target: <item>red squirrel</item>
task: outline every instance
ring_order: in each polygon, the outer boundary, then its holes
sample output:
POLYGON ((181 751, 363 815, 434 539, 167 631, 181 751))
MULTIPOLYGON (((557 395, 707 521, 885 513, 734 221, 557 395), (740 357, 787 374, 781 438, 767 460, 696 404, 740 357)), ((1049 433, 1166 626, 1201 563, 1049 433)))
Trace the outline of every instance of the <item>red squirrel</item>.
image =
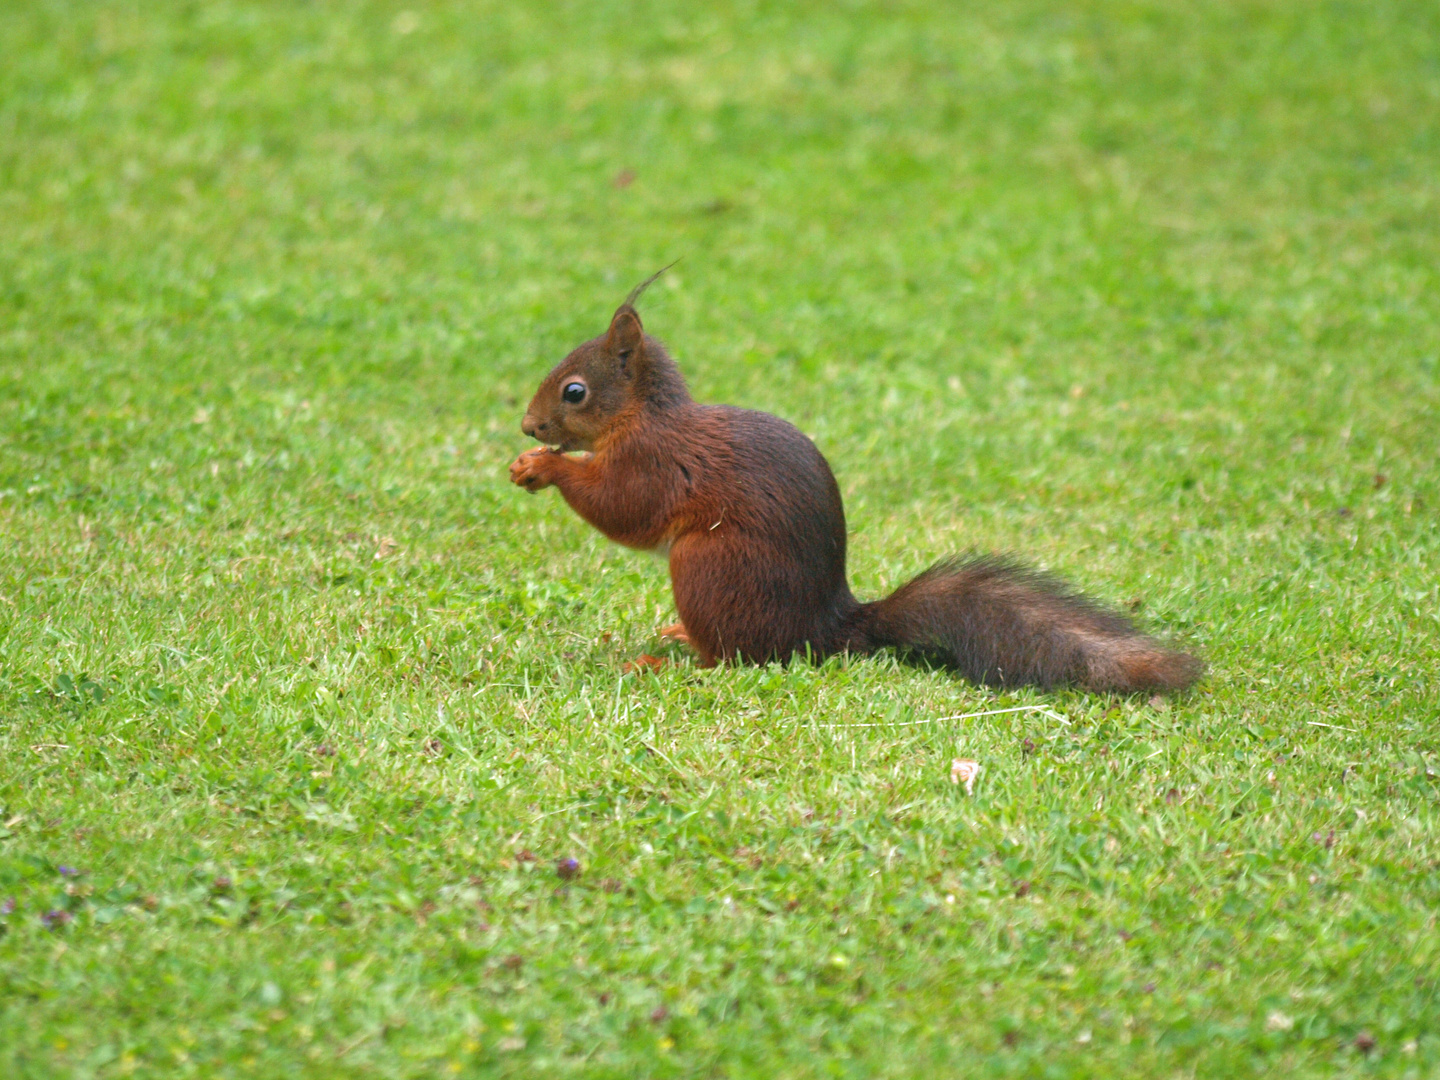
POLYGON ((694 403, 679 369, 658 340, 645 334, 635 303, 643 284, 617 309, 606 333, 577 347, 547 375, 525 413, 522 431, 547 445, 521 454, 510 467, 510 480, 532 493, 554 485, 577 513, 611 539, 636 549, 668 551, 673 596, 682 622, 666 633, 692 646, 706 668, 722 661, 787 661, 797 653, 817 659, 843 652, 865 655, 890 646, 951 668, 978 683, 997 686, 1077 687, 1096 692, 1174 692, 1189 688, 1203 672, 1203 662, 1144 635, 1127 620, 1046 575, 998 557, 940 561, 881 601, 861 602, 852 595, 845 576, 846 528, 840 492, 827 462, 810 439, 788 422, 763 412, 694 403))

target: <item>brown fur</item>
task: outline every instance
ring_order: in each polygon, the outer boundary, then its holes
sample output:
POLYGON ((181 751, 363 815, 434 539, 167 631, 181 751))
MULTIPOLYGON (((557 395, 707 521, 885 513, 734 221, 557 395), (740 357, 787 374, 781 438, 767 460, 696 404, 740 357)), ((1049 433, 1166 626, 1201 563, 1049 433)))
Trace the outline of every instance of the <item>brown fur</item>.
POLYGON ((550 446, 525 452, 511 465, 511 479, 531 493, 554 485, 577 513, 615 541, 640 549, 668 548, 673 593, 682 622, 678 628, 708 667, 722 660, 765 661, 894 647, 944 664, 978 682, 995 685, 1075 685, 1093 691, 1177 691, 1189 687, 1204 670, 1200 661, 1141 634, 1128 620, 1075 593, 1053 578, 998 558, 940 562, 883 600, 862 604, 850 593, 845 574, 846 531, 840 493, 827 463, 811 441, 789 423, 762 412, 693 403, 678 369, 659 342, 645 334, 631 300, 617 310, 606 334, 578 347, 548 375, 529 406, 521 429, 550 446), (586 388, 582 402, 566 401, 563 394, 576 383, 586 388))

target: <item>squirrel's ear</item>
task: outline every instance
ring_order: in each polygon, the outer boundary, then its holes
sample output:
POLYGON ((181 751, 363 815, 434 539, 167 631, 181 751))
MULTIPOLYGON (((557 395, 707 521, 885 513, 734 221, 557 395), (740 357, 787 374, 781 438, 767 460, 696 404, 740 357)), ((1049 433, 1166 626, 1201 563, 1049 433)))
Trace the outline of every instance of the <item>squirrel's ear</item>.
POLYGON ((622 369, 628 372, 632 369, 634 361, 643 355, 643 329, 638 313, 628 303, 620 307, 614 315, 606 339, 606 349, 619 360, 622 369))

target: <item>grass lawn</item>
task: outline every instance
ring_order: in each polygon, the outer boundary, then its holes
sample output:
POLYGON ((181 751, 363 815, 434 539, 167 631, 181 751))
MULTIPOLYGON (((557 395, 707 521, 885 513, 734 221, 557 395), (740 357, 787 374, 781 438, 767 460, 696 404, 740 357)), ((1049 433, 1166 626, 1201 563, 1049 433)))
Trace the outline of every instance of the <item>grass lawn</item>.
POLYGON ((15 0, 0 7, 0 1073, 7 1077, 660 1076, 1440 1076, 1440 7, 1429 1, 1284 2, 452 4, 15 0), (664 562, 608 544, 550 492, 530 498, 506 482, 525 401, 556 359, 602 329, 631 284, 681 256, 642 304, 647 328, 670 343, 698 399, 763 408, 796 421, 830 458, 847 501, 854 590, 870 599, 952 551, 1015 551, 1205 655, 1212 670, 1198 691, 1170 702, 981 689, 891 658, 704 671, 653 632, 674 617, 664 562), (621 663, 647 651, 676 661, 659 675, 621 677, 621 663), (981 763, 972 795, 949 781, 955 756, 981 763), (928 723, 944 716, 1023 705, 1051 709, 928 723))

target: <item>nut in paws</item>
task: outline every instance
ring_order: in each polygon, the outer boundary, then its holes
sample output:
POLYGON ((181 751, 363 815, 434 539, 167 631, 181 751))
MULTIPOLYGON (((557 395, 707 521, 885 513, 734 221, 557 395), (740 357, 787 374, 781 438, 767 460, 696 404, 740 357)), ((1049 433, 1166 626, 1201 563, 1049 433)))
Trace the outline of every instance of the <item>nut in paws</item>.
POLYGON ((551 481, 548 465, 555 452, 547 448, 537 448, 521 454, 510 466, 510 477, 512 482, 533 493, 550 485, 551 481))

